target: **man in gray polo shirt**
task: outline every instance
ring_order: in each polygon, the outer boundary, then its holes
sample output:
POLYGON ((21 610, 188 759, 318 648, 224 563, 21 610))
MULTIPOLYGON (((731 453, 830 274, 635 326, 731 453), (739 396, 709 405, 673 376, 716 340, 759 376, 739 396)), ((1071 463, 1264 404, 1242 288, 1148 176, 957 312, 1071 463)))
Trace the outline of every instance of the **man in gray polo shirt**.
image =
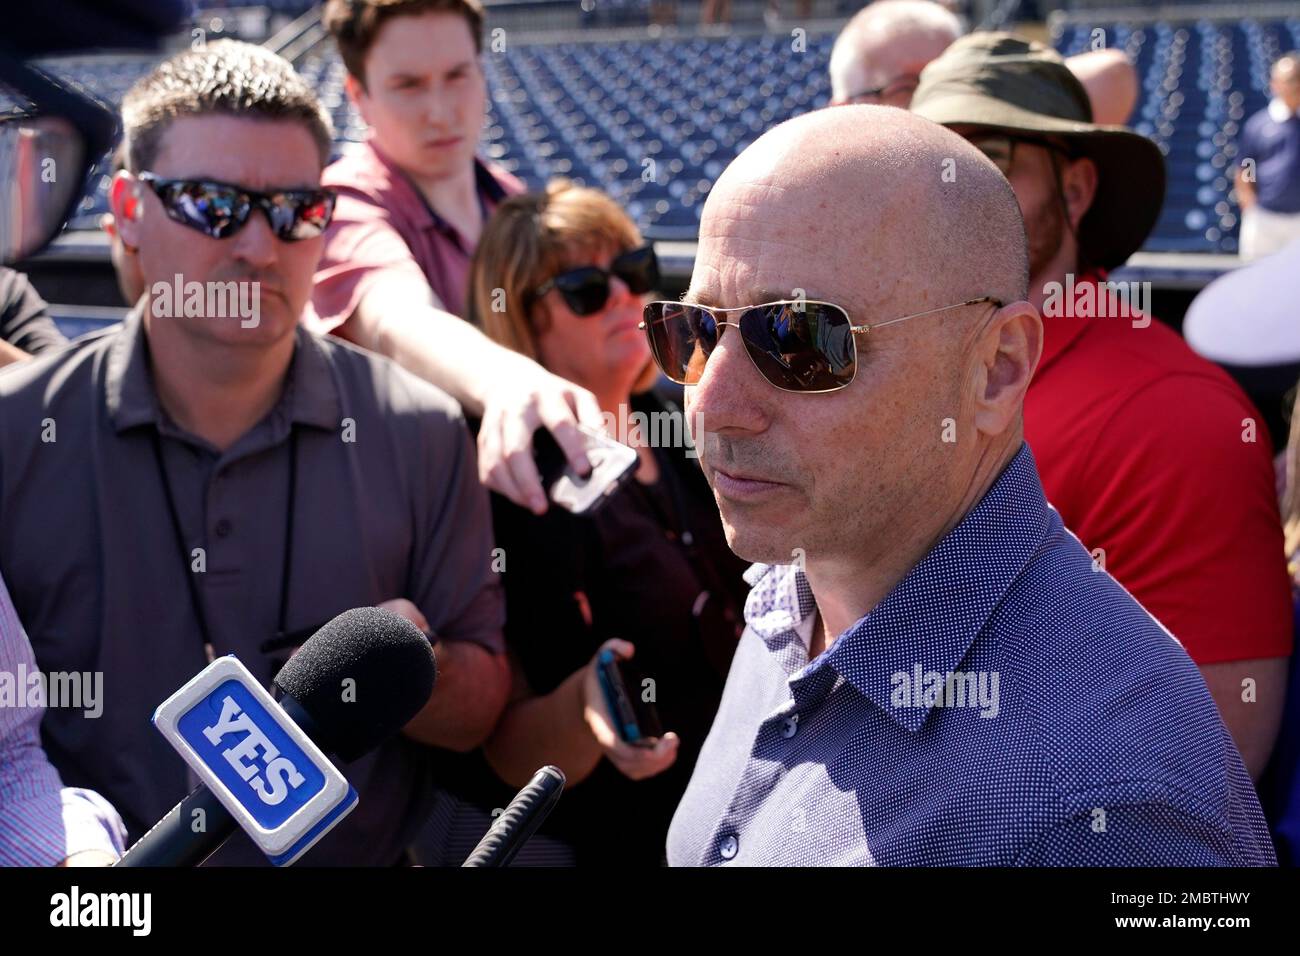
MULTIPOLYGON (((429 747, 471 750, 494 725, 508 689, 500 635, 504 612, 492 567, 490 514, 460 410, 446 395, 386 360, 299 329, 332 202, 318 187, 331 140, 327 117, 288 63, 258 47, 224 41, 174 56, 133 88, 122 104, 129 161, 110 188, 113 213, 125 249, 139 263, 147 294, 122 327, 0 374, 0 564, 43 670, 103 672, 103 715, 91 720, 80 710, 50 710, 42 727, 49 756, 69 785, 95 788, 119 809, 134 841, 192 787, 184 764, 149 723, 152 710, 215 655, 233 653, 265 681, 315 629, 346 608, 385 603, 431 630, 440 673, 435 693, 401 738, 344 768, 360 795, 358 808, 304 858, 303 862, 392 865, 437 798, 429 747)), ((217 855, 224 862, 254 862, 256 851, 241 833, 217 855)))

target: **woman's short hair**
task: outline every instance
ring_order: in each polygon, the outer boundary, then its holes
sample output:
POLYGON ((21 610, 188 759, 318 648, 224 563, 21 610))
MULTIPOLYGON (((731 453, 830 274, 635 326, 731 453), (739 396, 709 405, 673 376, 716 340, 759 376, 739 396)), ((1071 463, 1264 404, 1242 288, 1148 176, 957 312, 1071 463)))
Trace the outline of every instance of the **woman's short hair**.
POLYGON ((536 312, 537 299, 533 292, 545 281, 575 264, 575 257, 636 248, 643 240, 635 224, 613 199, 596 189, 579 186, 567 179, 552 180, 543 191, 514 196, 500 203, 487 224, 478 243, 471 270, 466 313, 493 341, 539 361, 538 337, 544 330, 544 318, 536 312))

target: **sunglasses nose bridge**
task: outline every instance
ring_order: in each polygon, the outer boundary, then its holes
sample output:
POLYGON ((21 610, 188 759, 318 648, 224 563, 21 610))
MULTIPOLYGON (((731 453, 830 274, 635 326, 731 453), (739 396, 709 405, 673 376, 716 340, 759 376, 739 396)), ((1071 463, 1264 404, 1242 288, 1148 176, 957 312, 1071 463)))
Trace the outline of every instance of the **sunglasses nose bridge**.
POLYGON ((232 242, 231 254, 250 262, 267 264, 275 260, 277 253, 278 236, 271 210, 254 202, 242 220, 236 219, 226 239, 232 242))
POLYGON ((609 300, 619 300, 636 295, 633 292, 629 283, 624 277, 616 272, 609 272, 607 279, 609 290, 609 300))
POLYGON ((744 352, 751 364, 762 374, 750 351, 748 344, 744 342, 739 321, 730 321, 719 318, 718 314, 714 313, 714 322, 716 333, 713 347, 704 367, 706 371, 711 366, 717 366, 716 354, 723 341, 724 328, 730 327, 736 329, 737 335, 728 340, 728 348, 734 345, 744 352))

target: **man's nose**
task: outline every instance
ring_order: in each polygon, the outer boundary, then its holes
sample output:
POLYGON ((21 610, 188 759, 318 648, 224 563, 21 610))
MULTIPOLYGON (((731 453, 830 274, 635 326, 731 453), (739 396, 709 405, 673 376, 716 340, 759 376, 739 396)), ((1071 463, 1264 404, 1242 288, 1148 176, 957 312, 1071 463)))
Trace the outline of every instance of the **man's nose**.
POLYGON ((768 413, 777 390, 762 377, 747 353, 738 328, 719 324, 719 338, 706 362, 700 380, 693 389, 691 415, 699 415, 703 428, 712 432, 761 432, 769 425, 770 417, 768 413))
POLYGON ((429 122, 436 125, 447 123, 450 113, 448 99, 441 90, 432 90, 426 101, 426 117, 429 122))
POLYGON ((254 209, 248 222, 228 241, 232 244, 231 254, 236 259, 260 268, 267 268, 275 262, 278 256, 278 240, 272 230, 266 215, 262 209, 254 209))

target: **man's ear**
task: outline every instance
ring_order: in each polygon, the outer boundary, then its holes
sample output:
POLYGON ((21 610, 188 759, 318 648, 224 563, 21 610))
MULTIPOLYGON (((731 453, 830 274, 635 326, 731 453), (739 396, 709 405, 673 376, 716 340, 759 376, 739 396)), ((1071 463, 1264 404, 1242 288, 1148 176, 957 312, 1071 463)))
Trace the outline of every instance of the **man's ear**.
POLYGON ((1081 220, 1090 208, 1096 195, 1098 176, 1096 165, 1091 158, 1083 157, 1069 162, 1062 171, 1062 191, 1070 217, 1072 229, 1077 233, 1081 220))
POLYGON ((142 184, 130 174, 125 171, 119 171, 113 178, 108 191, 109 204, 116 233, 129 247, 139 247, 139 222, 143 215, 142 184))
POLYGON ((368 116, 368 94, 362 83, 350 73, 346 73, 344 81, 344 88, 346 94, 366 124, 371 125, 368 116))
POLYGON ((1022 410, 1024 398, 1041 354, 1043 334, 1042 321, 1036 308, 1027 301, 1017 301, 999 308, 988 322, 975 345, 974 352, 978 364, 976 369, 975 424, 978 430, 991 436, 1002 434, 1018 417, 1022 410))

